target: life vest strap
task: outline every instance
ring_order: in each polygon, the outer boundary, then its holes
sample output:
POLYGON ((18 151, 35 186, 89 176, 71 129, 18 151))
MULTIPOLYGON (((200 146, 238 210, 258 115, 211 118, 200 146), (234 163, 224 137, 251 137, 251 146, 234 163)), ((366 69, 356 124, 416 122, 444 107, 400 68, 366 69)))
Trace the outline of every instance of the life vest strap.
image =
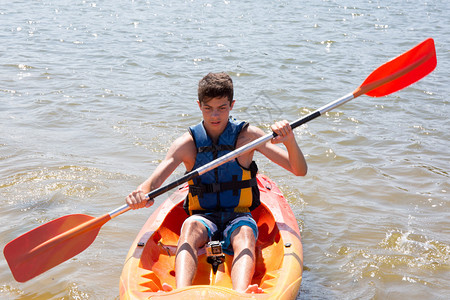
POLYGON ((198 196, 203 197, 203 193, 215 193, 229 190, 233 190, 233 195, 238 196, 238 190, 255 186, 257 186, 257 181, 256 177, 252 178, 248 180, 238 181, 237 176, 233 175, 232 181, 223 183, 217 183, 205 184, 201 183, 195 186, 191 185, 189 187, 189 191, 192 196, 198 196))
POLYGON ((213 153, 213 157, 217 158, 219 151, 231 151, 235 150, 235 149, 234 145, 223 145, 211 144, 213 145, 205 146, 204 146, 197 148, 198 153, 211 152, 213 153))

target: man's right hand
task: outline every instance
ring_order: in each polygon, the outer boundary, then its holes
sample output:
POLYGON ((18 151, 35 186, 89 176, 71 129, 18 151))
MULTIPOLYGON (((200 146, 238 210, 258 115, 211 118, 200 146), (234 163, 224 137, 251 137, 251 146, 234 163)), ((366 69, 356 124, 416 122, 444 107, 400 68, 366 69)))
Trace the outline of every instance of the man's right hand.
POLYGON ((154 199, 148 199, 146 195, 143 191, 138 189, 129 194, 126 199, 126 202, 131 209, 133 209, 133 210, 152 206, 154 203, 154 199))

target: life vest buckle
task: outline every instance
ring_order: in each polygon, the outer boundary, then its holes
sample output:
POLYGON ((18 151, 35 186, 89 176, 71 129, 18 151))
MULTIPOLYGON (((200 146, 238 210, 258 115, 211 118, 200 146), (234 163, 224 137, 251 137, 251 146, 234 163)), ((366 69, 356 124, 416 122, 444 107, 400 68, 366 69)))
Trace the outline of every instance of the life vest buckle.
POLYGON ((212 183, 211 186, 211 191, 212 193, 216 193, 221 191, 221 184, 219 183, 212 183))

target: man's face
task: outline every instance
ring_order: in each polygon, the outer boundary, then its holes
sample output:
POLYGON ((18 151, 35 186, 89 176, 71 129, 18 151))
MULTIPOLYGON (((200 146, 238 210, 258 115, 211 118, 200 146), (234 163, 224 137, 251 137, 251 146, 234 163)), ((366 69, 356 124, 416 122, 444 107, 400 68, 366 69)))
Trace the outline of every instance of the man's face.
POLYGON ((221 134, 226 127, 229 118, 230 112, 232 109, 235 101, 234 100, 230 103, 227 97, 217 97, 212 99, 207 102, 199 103, 198 101, 199 107, 202 112, 204 123, 207 133, 216 137, 221 134))

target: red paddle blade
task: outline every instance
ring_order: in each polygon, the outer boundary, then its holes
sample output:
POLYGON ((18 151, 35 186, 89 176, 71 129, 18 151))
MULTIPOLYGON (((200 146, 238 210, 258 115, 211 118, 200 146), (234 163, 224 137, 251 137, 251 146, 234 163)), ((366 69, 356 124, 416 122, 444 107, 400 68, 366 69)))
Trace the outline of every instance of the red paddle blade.
POLYGON ((15 279, 19 282, 25 282, 82 252, 85 249, 94 241, 102 225, 107 222, 110 218, 108 214, 98 218, 93 217, 81 214, 72 214, 56 219, 38 227, 20 236, 7 244, 4 249, 4 255, 15 279))
POLYGON ((435 69, 437 63, 435 47, 433 39, 429 38, 413 48, 381 66, 371 73, 357 90, 353 93, 355 98, 360 95, 365 94, 372 97, 378 97, 385 96, 404 88, 416 82, 427 75, 435 69))

